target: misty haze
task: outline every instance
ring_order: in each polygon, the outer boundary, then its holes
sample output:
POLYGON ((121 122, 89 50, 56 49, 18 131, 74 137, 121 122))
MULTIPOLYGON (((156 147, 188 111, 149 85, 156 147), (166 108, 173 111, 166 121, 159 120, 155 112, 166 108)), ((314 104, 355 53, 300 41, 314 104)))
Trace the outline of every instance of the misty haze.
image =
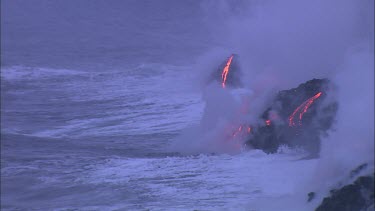
POLYGON ((374 211, 374 1, 370 0, 263 0, 157 0, 153 1, 143 0, 1 0, 1 210, 207 210, 305 211, 374 211))

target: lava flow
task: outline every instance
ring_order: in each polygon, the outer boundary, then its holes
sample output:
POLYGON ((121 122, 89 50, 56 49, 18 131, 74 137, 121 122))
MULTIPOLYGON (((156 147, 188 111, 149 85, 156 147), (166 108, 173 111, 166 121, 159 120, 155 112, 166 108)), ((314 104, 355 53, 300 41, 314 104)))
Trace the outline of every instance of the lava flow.
POLYGON ((294 111, 289 117, 289 126, 294 126, 297 124, 293 121, 296 114, 299 113, 299 125, 302 125, 302 119, 303 115, 307 112, 308 109, 312 104, 315 100, 321 96, 322 92, 320 92, 318 93, 304 102, 294 110, 294 111))
POLYGON ((225 84, 226 84, 227 77, 229 70, 229 68, 231 64, 233 57, 233 55, 231 55, 228 60, 224 68, 223 67, 222 76, 222 87, 225 88, 225 84))
POLYGON ((232 137, 235 137, 240 134, 243 135, 244 135, 243 129, 246 127, 247 130, 245 131, 249 134, 251 132, 251 128, 252 127, 248 126, 241 125, 237 130, 233 132, 232 137))

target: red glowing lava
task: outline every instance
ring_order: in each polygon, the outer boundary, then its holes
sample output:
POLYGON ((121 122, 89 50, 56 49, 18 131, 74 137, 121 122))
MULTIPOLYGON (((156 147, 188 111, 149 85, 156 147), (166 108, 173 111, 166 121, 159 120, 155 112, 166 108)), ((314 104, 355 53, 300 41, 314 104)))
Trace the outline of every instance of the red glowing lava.
POLYGON ((223 67, 222 76, 222 87, 225 88, 227 77, 229 70, 229 68, 231 64, 233 57, 233 55, 231 55, 228 60, 224 68, 223 67))
POLYGON ((242 130, 242 126, 243 128, 242 124, 236 131, 235 130, 232 136, 234 137, 239 134, 242 130))
POLYGON ((249 126, 240 125, 242 126, 238 126, 240 127, 232 133, 232 137, 235 137, 239 135, 244 136, 246 133, 247 131, 248 135, 251 131, 251 127, 249 126), (245 128, 246 126, 246 131, 245 132, 245 128))
POLYGON ((299 125, 302 125, 302 118, 305 113, 306 113, 308 109, 312 104, 315 100, 321 96, 322 92, 320 92, 318 93, 304 102, 294 110, 294 111, 289 117, 289 126, 296 126, 296 123, 294 122, 294 118, 297 113, 299 113, 299 125))

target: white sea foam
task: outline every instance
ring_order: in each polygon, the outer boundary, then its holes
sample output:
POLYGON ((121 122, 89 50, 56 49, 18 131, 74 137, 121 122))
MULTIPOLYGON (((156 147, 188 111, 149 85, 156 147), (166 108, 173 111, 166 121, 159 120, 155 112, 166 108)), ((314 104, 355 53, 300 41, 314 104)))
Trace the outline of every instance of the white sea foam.
MULTIPOLYGON (((115 135, 150 134, 168 132, 175 132, 199 121, 203 107, 201 95, 191 84, 193 79, 187 67, 180 67, 171 65, 151 64, 144 64, 125 70, 108 70, 100 72, 88 72, 68 70, 59 70, 43 68, 10 67, 3 71, 4 79, 9 82, 21 82, 25 80, 37 88, 29 91, 20 89, 8 92, 20 99, 26 97, 32 99, 36 96, 44 95, 45 104, 65 98, 60 104, 67 109, 66 120, 56 125, 46 125, 40 129, 26 134, 43 137, 63 137, 98 136, 115 135), (81 104, 87 108, 91 115, 78 115, 74 109, 69 109, 68 104, 81 104), (64 76, 64 80, 57 80, 64 76)), ((33 110, 33 112, 46 112, 41 108, 28 106, 24 111, 33 110)), ((2 131, 17 131, 22 134, 22 128, 6 128, 2 131)), ((8 111, 12 111, 12 107, 7 107, 8 111)))
MULTIPOLYGON (((303 155, 296 153, 268 155, 257 150, 235 155, 202 155, 182 157, 148 158, 111 159, 100 165, 96 165, 81 178, 81 182, 89 184, 123 186, 130 185, 134 188, 147 191, 137 197, 149 199, 142 203, 145 209, 160 210, 179 208, 183 210, 200 209, 212 210, 217 209, 252 209, 257 206, 257 201, 261 199, 272 199, 287 195, 293 194, 310 175, 316 160, 298 160, 303 155)), ((301 193, 306 198, 305 193, 301 193)))

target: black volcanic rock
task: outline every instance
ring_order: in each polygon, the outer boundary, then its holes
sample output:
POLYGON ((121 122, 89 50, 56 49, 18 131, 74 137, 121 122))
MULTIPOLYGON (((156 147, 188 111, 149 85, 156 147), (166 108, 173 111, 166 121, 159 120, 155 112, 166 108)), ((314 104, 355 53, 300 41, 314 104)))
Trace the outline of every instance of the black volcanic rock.
POLYGON ((314 192, 310 192, 309 194, 308 192, 308 201, 307 199, 308 202, 312 201, 315 197, 315 193, 314 192))
POLYGON ((264 111, 260 118, 265 123, 267 119, 269 124, 262 124, 255 126, 253 134, 247 142, 247 145, 253 148, 260 149, 268 153, 275 153, 280 145, 286 145, 292 147, 300 147, 310 152, 314 157, 319 152, 320 146, 320 137, 325 134, 330 129, 334 122, 336 113, 338 106, 337 102, 332 99, 327 100, 327 94, 335 89, 328 79, 314 79, 302 84, 295 88, 288 90, 280 91, 275 97, 268 108, 264 111), (291 125, 289 118, 293 113, 301 104, 308 105, 305 114, 304 112, 300 121, 299 114, 305 109, 304 105, 295 115, 292 122, 295 124, 291 125), (304 103, 314 96, 319 96, 310 103, 304 103))
POLYGON ((363 170, 367 168, 368 164, 366 163, 359 165, 358 167, 350 172, 350 178, 352 178, 356 176, 363 170))
POLYGON ((358 177, 353 184, 347 185, 337 190, 331 190, 330 196, 323 199, 322 203, 317 207, 316 211, 347 211, 374 210, 374 174, 371 175, 358 177))
MULTIPOLYGON (((240 57, 236 54, 232 54, 233 56, 232 60, 229 66, 229 70, 227 76, 225 87, 236 87, 234 88, 241 87, 243 85, 241 81, 242 73, 239 66, 238 62, 240 57)), ((222 76, 223 70, 227 63, 230 56, 229 57, 225 59, 221 65, 212 73, 210 78, 209 81, 215 80, 216 81, 220 83, 221 86, 222 82, 222 76)))

